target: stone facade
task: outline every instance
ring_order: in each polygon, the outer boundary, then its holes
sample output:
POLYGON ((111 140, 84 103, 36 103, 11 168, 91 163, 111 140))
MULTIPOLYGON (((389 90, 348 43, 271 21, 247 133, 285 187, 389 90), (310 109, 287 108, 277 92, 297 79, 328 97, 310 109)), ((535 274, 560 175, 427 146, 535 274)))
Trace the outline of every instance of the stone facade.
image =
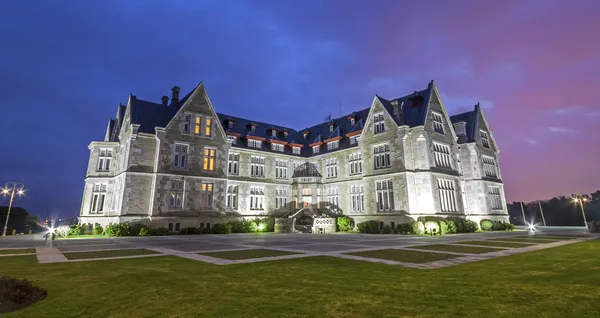
MULTIPOLYGON (((425 98, 421 104, 410 96, 389 102, 377 96, 360 121, 360 130, 318 143, 324 150, 331 140, 342 140, 354 134, 358 143, 319 153, 305 152, 313 146, 305 133, 302 154, 254 149, 246 145, 253 136, 250 132, 245 139, 227 129, 226 119, 216 113, 202 84, 176 104, 170 106, 141 101, 131 94, 126 105, 122 105, 107 130, 105 141, 91 143, 80 216, 80 223, 142 222, 155 227, 164 226, 174 230, 187 227, 202 227, 235 219, 271 216, 284 217, 303 208, 323 209, 350 216, 357 222, 373 219, 393 226, 423 216, 462 216, 478 221, 485 218, 508 221, 504 192, 498 161, 498 149, 483 113, 478 106, 472 113, 449 117, 436 87, 432 82, 425 91, 414 95, 425 98), (140 120, 140 112, 154 112, 152 125, 140 120), (416 116, 410 112, 422 112, 422 122, 412 125, 406 116, 416 116), (253 174, 255 162, 262 173, 253 174), (237 168, 230 169, 232 154, 237 168), (413 101, 410 107, 402 104, 407 100, 413 101), (164 113, 162 121, 155 118, 164 113)), ((330 121, 334 125, 347 119, 343 117, 330 121)), ((174 89, 174 100, 178 101, 178 90, 174 89)), ((283 228, 291 224, 279 219, 283 228)))

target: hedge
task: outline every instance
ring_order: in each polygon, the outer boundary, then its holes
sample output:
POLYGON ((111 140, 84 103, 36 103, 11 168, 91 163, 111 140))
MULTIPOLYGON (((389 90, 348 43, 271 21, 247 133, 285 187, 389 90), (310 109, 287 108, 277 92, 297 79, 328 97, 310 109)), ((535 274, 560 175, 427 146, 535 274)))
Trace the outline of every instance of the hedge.
POLYGON ((480 225, 482 230, 485 231, 489 231, 493 229, 494 224, 491 220, 485 219, 484 219, 480 221, 480 225))
POLYGON ((361 222, 357 224, 357 228, 360 233, 373 234, 379 234, 380 232, 379 225, 379 221, 372 220, 368 221, 361 222))

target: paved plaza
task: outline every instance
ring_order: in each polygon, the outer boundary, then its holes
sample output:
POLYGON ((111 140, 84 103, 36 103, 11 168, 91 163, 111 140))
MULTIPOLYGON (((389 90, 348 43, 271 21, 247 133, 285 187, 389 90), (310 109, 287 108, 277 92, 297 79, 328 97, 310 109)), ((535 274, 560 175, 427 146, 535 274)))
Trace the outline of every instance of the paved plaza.
POLYGON ((0 239, 0 251, 4 251, 4 255, 11 255, 10 250, 36 249, 30 255, 36 254, 40 263, 85 261, 139 257, 152 257, 170 255, 221 265, 255 262, 315 256, 330 256, 418 268, 439 268, 469 262, 526 252, 578 242, 594 238, 583 231, 571 230, 548 231, 545 235, 564 235, 566 239, 554 240, 537 235, 535 243, 515 244, 514 240, 519 240, 530 234, 524 231, 508 232, 494 232, 439 236, 376 235, 340 233, 322 235, 312 234, 286 234, 264 233, 218 235, 185 235, 84 239, 74 239, 46 241, 39 235, 9 237, 0 239), (431 253, 457 254, 456 258, 420 264, 410 263, 351 255, 347 253, 394 249, 413 251, 419 251, 420 246, 436 244, 470 246, 466 241, 503 242, 507 245, 514 244, 519 247, 484 246, 494 251, 482 254, 462 253, 443 251, 427 251, 431 253), (215 252, 248 250, 266 250, 295 253, 280 256, 264 257, 236 260, 222 259, 202 254, 215 252), (133 250, 140 249, 153 252, 149 255, 138 255, 69 260, 64 256, 71 253, 133 250))

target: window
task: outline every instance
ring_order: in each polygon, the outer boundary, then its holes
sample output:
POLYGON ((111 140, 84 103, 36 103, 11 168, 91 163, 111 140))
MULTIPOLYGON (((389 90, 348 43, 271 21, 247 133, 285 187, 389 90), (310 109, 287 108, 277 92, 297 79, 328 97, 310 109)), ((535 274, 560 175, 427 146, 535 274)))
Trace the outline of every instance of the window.
POLYGON ((311 196, 312 194, 312 189, 310 188, 303 188, 302 191, 302 195, 305 196, 311 196))
POLYGON ((296 146, 292 147, 293 153, 294 154, 298 154, 299 156, 300 152, 300 147, 294 147, 296 146))
POLYGON ((271 132, 272 137, 276 137, 277 133, 278 132, 274 129, 272 129, 271 132))
POLYGON ((213 184, 211 183, 202 183, 201 188, 201 207, 205 208, 212 207, 213 197, 213 184))
POLYGON ((490 148, 489 137, 487 132, 482 130, 480 130, 480 137, 482 144, 482 146, 486 148, 490 148))
POLYGON ((280 159, 276 160, 276 178, 279 179, 287 179, 287 173, 288 169, 287 168, 287 160, 278 160, 280 159))
POLYGON ((264 177, 265 159, 264 157, 260 157, 252 156, 251 159, 251 176, 254 177, 264 177))
POLYGON ((112 149, 100 149, 100 153, 99 155, 97 171, 103 171, 107 172, 111 169, 110 168, 112 153, 112 149))
POLYGON ((238 175, 239 171, 238 166, 239 168, 239 154, 235 153, 229 153, 228 158, 228 174, 231 175, 238 175))
POLYGON ((203 169, 206 171, 215 171, 216 151, 216 149, 212 148, 204 148, 204 156, 203 169))
POLYGON ((106 191, 107 185, 105 184, 94 184, 92 191, 92 198, 90 214, 94 213, 101 214, 104 212, 104 206, 106 195, 106 191))
POLYGON ((169 207, 174 208, 182 208, 183 194, 184 185, 183 181, 172 181, 171 184, 170 196, 169 207))
POLYGON ((432 112, 433 121, 434 131, 441 134, 444 134, 444 132, 442 116, 441 114, 434 112, 432 112))
POLYGON ((355 212, 363 212, 365 211, 364 202, 364 190, 362 185, 353 185, 350 190, 351 194, 352 204, 352 211, 355 212))
POLYGON ((335 187, 336 188, 327 188, 326 193, 328 202, 330 207, 338 207, 339 205, 339 188, 335 187))
POLYGON ((180 223, 175 223, 175 231, 180 231, 180 223))
POLYGON ((349 174, 352 175, 362 174, 362 166, 361 153, 359 152, 355 152, 357 153, 353 153, 348 156, 349 168, 349 174))
POLYGON ((173 223, 168 223, 168 228, 171 233, 173 230, 173 223))
POLYGON ((284 208, 287 206, 287 189, 276 189, 276 207, 277 209, 284 208))
POLYGON ((456 199, 455 183, 452 180, 438 179, 438 185, 440 201, 441 209, 442 212, 456 212, 458 211, 456 199))
POLYGON ((499 187, 488 187, 488 198, 490 205, 491 210, 503 210, 501 196, 499 187))
POLYGON ((355 119, 353 116, 350 120, 351 127, 352 126, 356 125, 355 124, 355 119))
POLYGON ((351 136, 349 139, 350 146, 351 145, 357 145, 358 143, 357 136, 351 136))
POLYGON ((231 120, 229 120, 228 123, 228 128, 231 129, 233 128, 234 124, 235 123, 231 120))
POLYGON ((201 133, 201 120, 202 120, 201 116, 195 116, 195 123, 194 132, 196 135, 200 135, 201 133))
POLYGON ((248 147, 255 148, 261 148, 261 142, 260 140, 248 139, 248 147))
POLYGON ((436 167, 452 168, 451 162, 450 147, 447 145, 442 144, 433 142, 433 144, 435 159, 435 163, 436 167))
POLYGON ((338 174, 338 163, 336 158, 328 158, 330 159, 326 159, 326 164, 327 178, 337 178, 338 174))
POLYGON ((252 133, 256 132, 256 125, 251 125, 251 132, 254 132, 252 133))
POLYGON ((327 144, 327 150, 331 150, 339 148, 339 141, 335 140, 337 141, 332 141, 328 143, 327 144))
POLYGON ((176 142, 175 146, 174 159, 174 167, 181 168, 186 168, 187 166, 187 162, 188 146, 183 144, 177 144, 176 142))
POLYGON ((237 185, 229 185, 227 188, 226 205, 228 208, 237 209, 238 205, 238 196, 239 186, 237 185))
POLYGON ((319 148, 320 148, 318 144, 317 146, 313 146, 312 148, 313 150, 313 154, 315 154, 319 153, 319 148))
POLYGON ((382 133, 386 130, 385 129, 384 117, 383 113, 378 113, 380 114, 375 114, 373 118, 374 124, 374 132, 375 134, 382 133))
POLYGON ((205 121, 205 136, 210 137, 212 136, 212 119, 210 118, 206 118, 205 121))
POLYGON ((191 121, 191 115, 189 114, 185 114, 184 116, 184 120, 183 131, 184 133, 188 134, 190 133, 191 121))
POLYGON ((250 190, 250 209, 253 210, 263 210, 263 206, 264 188, 260 187, 251 187, 250 190))
POLYGON ((284 152, 284 145, 275 143, 273 143, 272 142, 271 147, 273 151, 284 152))
POLYGON ((495 162, 494 158, 486 156, 482 156, 483 168, 484 175, 487 177, 495 178, 499 177, 497 175, 497 171, 495 162))
POLYGON ((237 140, 237 137, 236 136, 228 135, 227 136, 227 140, 233 142, 231 143, 236 144, 237 140))
POLYGON ((378 211, 389 211, 394 210, 394 206, 393 185, 392 180, 384 180, 382 181, 377 181, 376 183, 377 199, 377 203, 378 211))
POLYGON ((375 167, 375 169, 380 169, 387 168, 391 166, 390 157, 390 148, 389 144, 384 144, 386 145, 379 145, 374 147, 375 167))

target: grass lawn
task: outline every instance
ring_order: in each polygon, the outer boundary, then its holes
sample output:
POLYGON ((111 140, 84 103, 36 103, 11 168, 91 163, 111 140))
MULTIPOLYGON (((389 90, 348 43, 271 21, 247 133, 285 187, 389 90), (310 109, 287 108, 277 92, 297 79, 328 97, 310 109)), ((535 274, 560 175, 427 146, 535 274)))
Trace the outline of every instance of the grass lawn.
POLYGON ((288 255, 298 254, 299 253, 288 252, 275 250, 263 249, 253 249, 251 250, 228 251, 216 252, 211 252, 199 253, 199 254, 218 258, 230 260, 236 260, 256 258, 269 257, 288 255))
POLYGON ((314 257, 245 264, 221 266, 171 256, 70 263, 38 264, 35 256, 19 256, 0 259, 0 274, 31 279, 49 292, 47 298, 23 310, 2 317, 279 317, 499 317, 600 317, 600 288, 596 285, 600 278, 600 265, 597 257, 600 253, 600 240, 593 240, 559 247, 433 270, 424 270, 330 257, 314 257))
POLYGON ((540 234, 540 235, 519 236, 515 237, 517 238, 530 238, 534 239, 553 240, 557 241, 562 240, 570 240, 580 238, 580 237, 555 236, 547 235, 540 234))
POLYGON ((518 241, 504 242, 498 242, 494 240, 486 240, 482 241, 467 241, 457 242, 454 244, 466 244, 470 245, 491 246, 499 247, 514 248, 519 248, 531 246, 536 244, 524 243, 518 243, 518 241))
POLYGON ((131 256, 139 255, 158 254, 158 253, 150 250, 144 249, 129 249, 125 250, 113 250, 99 251, 81 252, 63 253, 67 259, 71 260, 82 259, 89 259, 110 257, 131 256))
POLYGON ((489 241, 497 241, 514 242, 526 244, 544 244, 556 242, 559 240, 554 240, 544 239, 544 240, 525 237, 512 237, 510 238, 495 238, 487 240, 489 241))
POLYGON ((487 253, 492 252, 501 251, 502 249, 489 248, 483 247, 459 246, 455 245, 435 244, 427 245, 411 247, 411 248, 427 250, 444 251, 460 253, 479 254, 487 253))
POLYGON ((393 249, 385 249, 381 250, 377 250, 360 252, 347 253, 345 254, 373 258, 391 260, 395 261, 411 263, 424 263, 453 258, 459 257, 459 255, 444 254, 438 253, 432 253, 424 251, 423 252, 407 250, 393 249))
POLYGON ((107 239, 111 237, 109 237, 104 235, 76 235, 78 236, 60 237, 58 236, 54 239, 59 240, 68 240, 87 239, 96 239, 103 238, 107 239))
POLYGON ((30 248, 28 249, 12 249, 0 250, 0 255, 17 254, 21 254, 36 253, 36 251, 34 248, 30 248))

